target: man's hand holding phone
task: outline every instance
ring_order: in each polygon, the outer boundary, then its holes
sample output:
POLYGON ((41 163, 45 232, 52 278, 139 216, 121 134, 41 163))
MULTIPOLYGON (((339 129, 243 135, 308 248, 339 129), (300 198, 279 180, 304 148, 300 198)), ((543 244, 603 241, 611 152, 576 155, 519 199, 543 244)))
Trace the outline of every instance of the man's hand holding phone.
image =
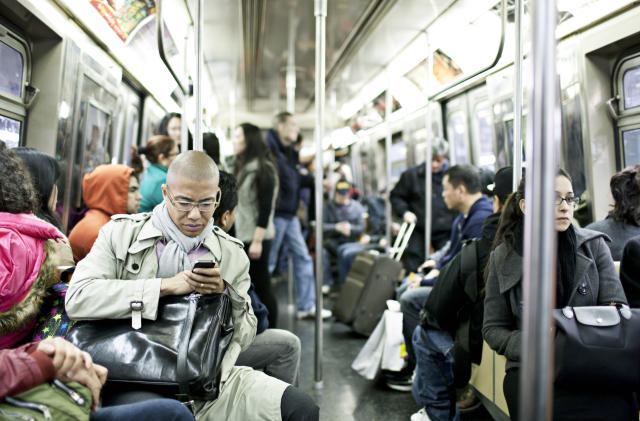
POLYGON ((224 290, 224 283, 220 275, 220 270, 214 261, 197 261, 194 266, 192 272, 184 272, 187 277, 187 282, 195 292, 202 294, 207 294, 222 293, 224 290))

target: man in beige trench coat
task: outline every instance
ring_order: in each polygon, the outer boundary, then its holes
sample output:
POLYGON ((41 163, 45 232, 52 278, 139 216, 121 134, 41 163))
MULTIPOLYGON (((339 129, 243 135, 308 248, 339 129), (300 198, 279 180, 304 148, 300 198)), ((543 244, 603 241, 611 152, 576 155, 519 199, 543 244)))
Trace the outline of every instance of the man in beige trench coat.
POLYGON ((169 168, 166 184, 162 186, 164 201, 149 213, 113 216, 111 221, 101 229, 99 236, 86 258, 79 262, 71 280, 65 303, 68 314, 73 320, 120 319, 131 318, 133 325, 156 319, 159 298, 166 295, 227 293, 231 299, 234 328, 233 337, 222 361, 220 394, 215 401, 196 402, 196 418, 205 420, 318 420, 319 409, 309 396, 288 384, 247 367, 234 367, 238 354, 250 345, 255 335, 256 322, 247 293, 250 284, 249 261, 243 249, 243 244, 213 225, 212 216, 219 200, 218 170, 212 159, 202 152, 190 151, 180 155, 169 168), (218 264, 212 269, 192 269, 195 260, 213 260, 218 264), (141 311, 132 311, 131 302, 142 301, 141 311))

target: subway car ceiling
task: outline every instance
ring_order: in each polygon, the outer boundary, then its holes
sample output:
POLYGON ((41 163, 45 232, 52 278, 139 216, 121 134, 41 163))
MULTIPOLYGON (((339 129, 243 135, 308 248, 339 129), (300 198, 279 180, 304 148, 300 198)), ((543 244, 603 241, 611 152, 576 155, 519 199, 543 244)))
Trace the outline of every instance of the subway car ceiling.
MULTIPOLYGON (((513 0, 328 0, 326 66, 327 117, 324 144, 326 150, 352 145, 350 159, 356 181, 367 194, 385 189, 406 168, 424 161, 426 136, 446 137, 450 145, 450 161, 496 168, 513 162, 513 72, 515 33, 513 0), (392 179, 386 180, 384 153, 391 155, 392 179), (390 129, 393 133, 392 148, 387 152, 382 140, 390 129), (387 95, 391 95, 391 111, 386 110, 387 95)), ((80 204, 80 174, 98 162, 128 162, 131 145, 145 143, 165 111, 186 111, 186 121, 193 126, 194 102, 188 93, 195 66, 193 25, 195 0, 116 2, 101 0, 0 0, 0 134, 8 144, 31 146, 58 157, 65 171, 62 193, 65 209, 80 204), (158 50, 158 27, 161 31, 162 55, 158 50), (155 25, 160 8, 163 25, 155 25)), ((609 207, 608 175, 625 166, 640 163, 640 49, 638 1, 626 0, 559 0, 558 5, 558 65, 562 126, 561 157, 585 203, 579 214, 584 222, 604 217, 609 207)), ((292 109, 308 143, 312 142, 314 123, 315 26, 313 0, 209 0, 204 2, 204 126, 221 136, 223 153, 230 150, 229 138, 235 125, 248 120, 266 129, 277 110, 292 109)), ((528 13, 524 11, 524 55, 528 55, 528 13)), ((528 68, 525 60, 525 109, 523 119, 526 123, 528 68)))

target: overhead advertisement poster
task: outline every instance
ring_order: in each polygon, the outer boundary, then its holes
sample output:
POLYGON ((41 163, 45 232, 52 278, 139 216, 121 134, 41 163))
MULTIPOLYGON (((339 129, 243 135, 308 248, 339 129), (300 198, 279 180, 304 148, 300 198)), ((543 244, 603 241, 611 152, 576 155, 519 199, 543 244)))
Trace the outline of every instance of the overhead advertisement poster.
POLYGON ((128 43, 129 39, 134 37, 137 30, 144 25, 147 19, 155 14, 156 5, 154 0, 89 0, 92 5, 100 14, 123 42, 128 43))

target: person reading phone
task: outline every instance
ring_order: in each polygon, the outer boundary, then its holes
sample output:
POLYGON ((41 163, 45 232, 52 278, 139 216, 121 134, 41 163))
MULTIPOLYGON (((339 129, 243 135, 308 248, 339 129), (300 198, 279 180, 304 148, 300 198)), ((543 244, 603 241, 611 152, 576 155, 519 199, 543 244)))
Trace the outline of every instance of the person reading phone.
POLYGON ((213 224, 213 214, 219 203, 221 193, 218 185, 219 173, 214 161, 202 151, 188 151, 178 156, 168 169, 166 184, 162 186, 163 202, 155 207, 151 213, 114 216, 110 222, 102 228, 94 245, 86 258, 79 263, 72 278, 66 298, 67 313, 73 319, 126 319, 147 323, 157 317, 159 297, 173 295, 227 293, 231 301, 234 332, 221 364, 220 391, 218 398, 210 401, 195 401, 194 406, 197 419, 299 419, 299 413, 310 414, 305 419, 318 419, 319 411, 314 402, 305 394, 281 381, 248 367, 234 366, 239 354, 252 343, 256 329, 256 322, 247 293, 250 284, 249 261, 243 249, 243 244, 213 224), (217 265, 212 268, 194 267, 197 260, 213 260, 217 265))

